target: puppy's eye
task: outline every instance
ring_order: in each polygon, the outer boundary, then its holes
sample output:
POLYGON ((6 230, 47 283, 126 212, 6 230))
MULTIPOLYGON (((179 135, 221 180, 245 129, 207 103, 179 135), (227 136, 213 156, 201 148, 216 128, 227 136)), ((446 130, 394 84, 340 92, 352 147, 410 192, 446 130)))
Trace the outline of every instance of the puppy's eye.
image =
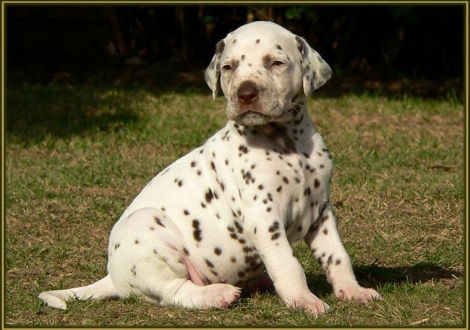
POLYGON ((222 68, 223 71, 228 71, 232 70, 232 67, 230 65, 226 64, 227 65, 223 65, 222 68))
POLYGON ((280 61, 275 61, 272 63, 272 67, 280 66, 284 65, 284 62, 280 61))

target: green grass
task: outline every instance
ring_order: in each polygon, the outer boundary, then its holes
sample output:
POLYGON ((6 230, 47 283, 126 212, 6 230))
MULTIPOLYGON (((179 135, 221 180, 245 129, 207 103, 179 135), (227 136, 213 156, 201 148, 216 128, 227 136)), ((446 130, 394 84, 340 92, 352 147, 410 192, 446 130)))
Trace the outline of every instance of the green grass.
POLYGON ((36 297, 40 291, 89 284, 105 275, 107 246, 109 231, 121 213, 148 181, 168 164, 202 143, 225 123, 224 98, 212 101, 210 95, 189 91, 181 93, 160 92, 138 87, 129 88, 44 85, 13 86, 7 90, 5 166, 6 170, 5 253, 6 274, 4 312, 5 325, 22 327, 39 326, 142 326, 163 327, 182 326, 211 327, 238 326, 279 327, 400 326, 465 326, 464 243, 464 106, 452 99, 440 101, 409 97, 384 98, 379 95, 349 94, 334 98, 319 96, 310 100, 310 114, 336 161, 331 193, 343 241, 350 254, 359 283, 377 288, 385 300, 364 304, 336 301, 319 266, 302 243, 295 245, 295 252, 303 264, 311 290, 332 307, 331 313, 318 318, 303 312, 286 308, 272 292, 247 297, 227 310, 198 311, 152 305, 137 298, 102 302, 90 301, 70 303, 67 311, 59 311, 43 306, 36 297))

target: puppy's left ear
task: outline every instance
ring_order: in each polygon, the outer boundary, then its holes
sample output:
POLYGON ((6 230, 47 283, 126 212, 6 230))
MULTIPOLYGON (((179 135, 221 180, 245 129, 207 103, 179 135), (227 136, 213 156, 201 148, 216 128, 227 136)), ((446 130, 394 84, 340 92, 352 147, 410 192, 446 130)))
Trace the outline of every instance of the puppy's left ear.
POLYGON ((305 96, 309 96, 312 92, 320 87, 325 84, 328 79, 330 79, 332 72, 331 68, 329 66, 314 49, 312 49, 304 39, 298 36, 295 37, 298 49, 301 54, 302 62, 303 86, 305 96))
POLYGON ((222 40, 217 43, 216 47, 216 51, 209 65, 204 74, 206 83, 212 91, 213 99, 215 99, 220 89, 220 59, 222 54, 225 47, 225 42, 222 40))

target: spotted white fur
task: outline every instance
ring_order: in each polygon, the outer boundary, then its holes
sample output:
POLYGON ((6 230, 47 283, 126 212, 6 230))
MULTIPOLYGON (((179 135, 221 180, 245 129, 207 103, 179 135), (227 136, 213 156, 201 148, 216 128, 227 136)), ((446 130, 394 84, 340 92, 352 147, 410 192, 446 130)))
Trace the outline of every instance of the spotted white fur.
POLYGON ((329 307, 309 291, 303 269, 293 254, 291 243, 303 239, 322 266, 337 298, 367 301, 380 297, 376 290, 361 288, 355 279, 349 257, 340 240, 330 199, 329 187, 333 168, 331 156, 309 117, 305 98, 331 78, 331 68, 302 38, 271 22, 256 22, 242 26, 218 43, 215 54, 204 76, 215 97, 221 88, 227 100, 228 123, 203 145, 175 162, 155 177, 134 200, 115 225, 110 236, 108 254, 108 276, 90 286, 72 289, 42 292, 39 296, 48 306, 64 309, 68 299, 103 299, 136 295, 161 305, 179 305, 196 308, 224 307, 237 301, 242 291, 266 269, 280 297, 286 304, 318 314, 325 313, 329 307))

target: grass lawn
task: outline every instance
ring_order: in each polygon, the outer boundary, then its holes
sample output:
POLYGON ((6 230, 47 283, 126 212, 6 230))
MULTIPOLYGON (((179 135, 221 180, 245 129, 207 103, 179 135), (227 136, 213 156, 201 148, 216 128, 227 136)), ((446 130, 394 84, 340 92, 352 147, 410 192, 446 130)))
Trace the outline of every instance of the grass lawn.
POLYGON ((43 85, 11 85, 6 94, 5 173, 5 215, 3 236, 5 265, 4 326, 29 327, 99 326, 200 327, 331 327, 381 327, 390 326, 465 327, 464 214, 465 191, 464 106, 451 98, 441 101, 404 96, 388 97, 363 93, 330 97, 320 93, 309 101, 311 116, 336 161, 331 193, 343 241, 351 256, 359 283, 377 288, 385 300, 364 304, 336 300, 319 267, 303 243, 295 245, 295 252, 304 267, 311 290, 333 308, 327 315, 316 318, 306 313, 285 307, 273 292, 258 293, 225 310, 187 310, 174 307, 159 307, 136 298, 103 302, 89 301, 71 302, 65 312, 46 307, 35 297, 43 290, 66 288, 93 283, 105 275, 108 237, 112 226, 130 202, 152 177, 170 163, 202 143, 225 124, 224 98, 212 102, 208 88, 204 94, 191 89, 181 92, 161 91, 140 87, 125 88, 59 84, 43 85))

